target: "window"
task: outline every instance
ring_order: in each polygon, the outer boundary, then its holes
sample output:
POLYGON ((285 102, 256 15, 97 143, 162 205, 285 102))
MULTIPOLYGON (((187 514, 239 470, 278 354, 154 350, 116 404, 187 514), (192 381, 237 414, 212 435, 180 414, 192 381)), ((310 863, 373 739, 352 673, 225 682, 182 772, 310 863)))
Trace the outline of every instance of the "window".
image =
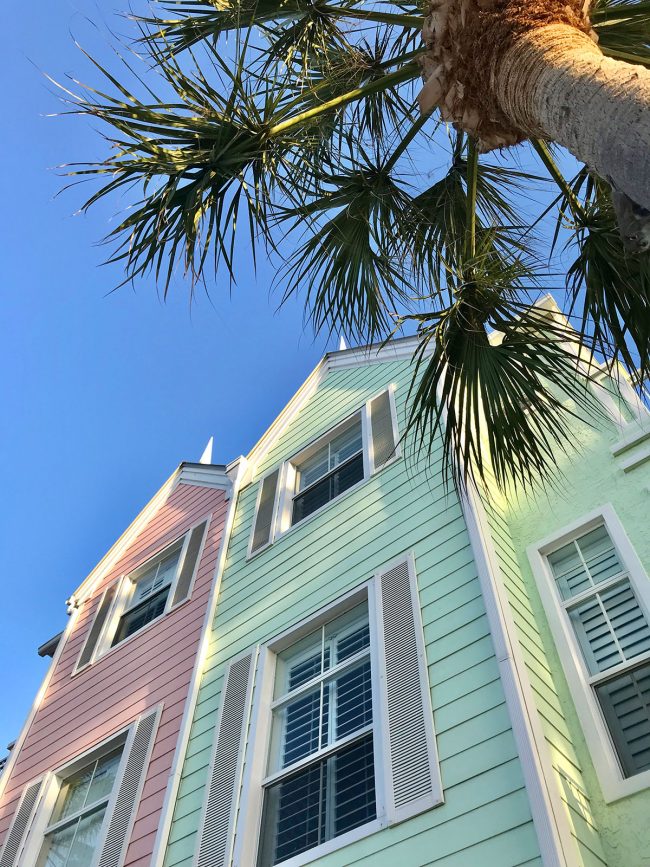
POLYGON ((210 777, 201 826, 197 867, 244 864, 260 867, 297 867, 381 828, 427 810, 442 802, 442 789, 437 758, 424 642, 413 557, 404 555, 368 582, 268 643, 251 649, 229 663, 223 679, 220 719, 215 732, 210 777))
POLYGON ((43 845, 35 867, 88 867, 93 861, 123 753, 123 744, 103 755, 99 755, 61 780, 59 792, 44 837, 43 845))
POLYGON ((272 717, 272 745, 265 789, 259 867, 271 867, 376 818, 373 740, 373 713, 368 609, 364 604, 326 624, 278 656, 272 717))
POLYGON ((398 454, 398 441, 393 393, 392 389, 387 389, 366 403, 363 407, 327 433, 266 475, 261 481, 249 553, 253 553, 265 547, 285 531, 309 517, 392 461, 398 454))
POLYGON ((606 507, 599 514, 558 539, 529 552, 561 657, 606 798, 612 800, 650 784, 650 621, 648 617, 648 580, 612 508, 606 507))
POLYGON ((294 462, 295 472, 295 490, 293 498, 291 523, 295 524, 327 503, 364 478, 364 462, 361 417, 358 413, 353 419, 336 432, 332 438, 323 444, 319 443, 308 452, 294 462))
POLYGON ((194 578, 200 558, 208 521, 204 520, 131 573, 112 583, 105 591, 97 605, 96 613, 80 655, 76 671, 97 659, 113 647, 124 641, 189 597, 194 578))
POLYGON ((25 786, 10 825, 0 857, 2 867, 116 867, 123 863, 134 816, 144 781, 162 707, 157 707, 146 711, 126 730, 114 733, 107 740, 60 768, 25 786))
POLYGON ((146 564, 128 577, 130 598, 120 619, 112 642, 113 646, 128 637, 164 612, 170 595, 171 586, 175 578, 182 550, 182 542, 166 550, 163 554, 146 564))

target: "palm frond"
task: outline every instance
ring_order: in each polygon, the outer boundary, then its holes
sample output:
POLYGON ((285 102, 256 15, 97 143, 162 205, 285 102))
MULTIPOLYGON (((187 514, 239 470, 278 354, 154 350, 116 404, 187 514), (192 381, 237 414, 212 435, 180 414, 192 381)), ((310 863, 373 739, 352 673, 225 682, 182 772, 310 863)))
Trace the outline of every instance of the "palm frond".
POLYGON ((617 59, 650 67, 650 3, 644 0, 598 0, 591 9, 592 24, 597 35, 600 48, 606 54, 617 59))

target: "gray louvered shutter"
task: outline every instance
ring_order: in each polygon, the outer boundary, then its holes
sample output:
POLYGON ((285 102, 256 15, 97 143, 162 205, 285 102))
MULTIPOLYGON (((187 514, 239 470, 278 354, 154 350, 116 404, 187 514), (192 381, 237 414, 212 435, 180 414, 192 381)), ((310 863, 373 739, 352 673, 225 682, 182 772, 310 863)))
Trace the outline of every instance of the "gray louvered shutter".
POLYGON ((646 664, 624 673, 595 688, 626 778, 650 768, 650 665, 646 664))
POLYGON ((251 548, 251 553, 266 545, 270 541, 273 516, 279 473, 278 468, 264 478, 261 484, 261 491, 254 526, 251 548))
POLYGON ((98 867, 119 867, 122 863, 143 783, 159 715, 158 708, 139 719, 126 757, 124 770, 104 841, 98 867))
POLYGON ((33 817, 42 783, 42 779, 28 785, 23 792, 12 822, 10 826, 0 858, 0 867, 13 867, 17 863, 33 817))
POLYGON ((205 534, 207 523, 206 521, 192 529, 189 540, 186 552, 174 593, 172 605, 175 605, 187 598, 189 591, 198 562, 205 534))
POLYGON ((200 840, 197 867, 226 867, 231 861, 237 800, 240 786, 247 727, 251 699, 254 658, 253 653, 248 653, 230 664, 224 680, 220 717, 213 754, 211 774, 200 840))
POLYGON ((388 739, 389 766, 386 770, 388 785, 388 812, 390 822, 400 821, 442 802, 442 790, 436 748, 423 634, 416 578, 412 562, 409 557, 378 576, 376 586, 378 601, 380 660, 384 736, 388 739))
POLYGON ((374 468, 378 469, 395 456, 396 445, 392 417, 390 391, 386 390, 370 402, 370 422, 373 450, 374 468))
POLYGON ((92 625, 78 661, 77 668, 80 668, 89 663, 92 658, 94 651, 101 634, 103 627, 112 605, 117 590, 118 582, 114 582, 105 592, 100 602, 92 625))

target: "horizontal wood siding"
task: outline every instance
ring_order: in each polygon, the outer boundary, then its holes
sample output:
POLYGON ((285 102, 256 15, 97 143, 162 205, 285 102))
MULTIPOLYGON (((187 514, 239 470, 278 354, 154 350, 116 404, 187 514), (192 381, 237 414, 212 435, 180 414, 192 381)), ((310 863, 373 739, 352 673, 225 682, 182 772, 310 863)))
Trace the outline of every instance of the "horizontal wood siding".
POLYGON ((28 781, 67 762, 133 721, 142 712, 163 702, 162 713, 124 865, 128 867, 144 867, 149 864, 197 650, 221 539, 227 504, 224 491, 180 483, 98 585, 80 611, 75 628, 64 647, 14 768, 0 806, 0 848, 23 787, 28 781), (74 675, 76 663, 91 626, 103 590, 118 577, 129 572, 178 537, 199 520, 210 515, 211 521, 190 599, 82 671, 74 675))
POLYGON ((535 589, 525 584, 508 525, 497 504, 496 497, 485 497, 486 513, 518 636, 545 738, 548 744, 558 787, 581 858, 581 864, 575 867, 607 866, 606 861, 581 766, 557 691, 548 656, 548 649, 544 647, 539 626, 540 612, 532 613, 531 592, 536 593, 535 589))
MULTIPOLYGON (((441 483, 439 449, 429 463, 403 457, 302 525, 296 526, 264 551, 246 560, 258 488, 256 481, 240 493, 207 658, 165 860, 166 867, 190 867, 194 853, 226 661, 256 643, 266 641, 370 578, 380 567, 410 549, 415 555, 445 801, 444 805, 322 858, 318 864, 373 867, 434 864, 449 867, 479 863, 508 867, 539 863, 539 850, 465 524, 456 495, 446 493, 441 483)), ((405 425, 405 399, 410 378, 409 363, 393 361, 331 372, 258 468, 258 476, 334 425, 391 382, 395 384, 400 429, 405 425)))

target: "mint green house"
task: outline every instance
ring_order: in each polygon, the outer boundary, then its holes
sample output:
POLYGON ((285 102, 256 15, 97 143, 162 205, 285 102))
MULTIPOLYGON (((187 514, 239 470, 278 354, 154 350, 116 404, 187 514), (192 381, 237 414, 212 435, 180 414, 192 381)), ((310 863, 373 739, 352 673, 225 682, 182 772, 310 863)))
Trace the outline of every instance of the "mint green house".
POLYGON ((564 461, 565 491, 531 500, 472 494, 462 502, 442 484, 439 452, 420 462, 402 439, 415 340, 407 338, 379 348, 345 350, 326 356, 250 453, 229 468, 236 478, 205 636, 168 799, 167 817, 153 863, 159 867, 296 867, 314 862, 325 867, 513 867, 519 865, 639 867, 650 864, 650 540, 648 528, 650 473, 650 417, 624 378, 615 384, 604 370, 598 394, 608 416, 598 431, 575 425, 582 451, 564 461))

